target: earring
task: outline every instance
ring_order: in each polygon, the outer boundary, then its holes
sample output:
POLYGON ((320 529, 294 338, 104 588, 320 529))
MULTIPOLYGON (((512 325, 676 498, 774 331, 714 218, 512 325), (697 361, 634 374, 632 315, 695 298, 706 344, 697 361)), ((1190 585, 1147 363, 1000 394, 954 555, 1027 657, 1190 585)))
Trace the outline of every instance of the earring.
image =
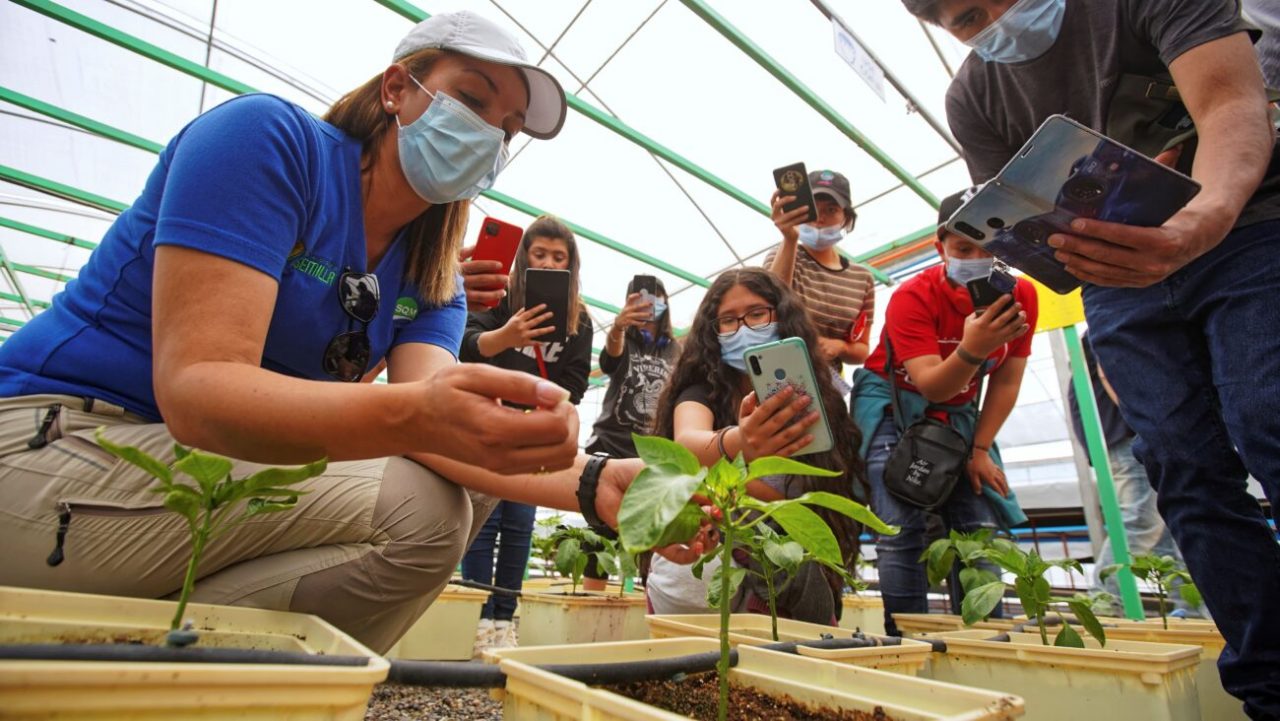
POLYGON ((391 101, 387 101, 385 106, 389 109, 393 108, 394 103, 391 101))

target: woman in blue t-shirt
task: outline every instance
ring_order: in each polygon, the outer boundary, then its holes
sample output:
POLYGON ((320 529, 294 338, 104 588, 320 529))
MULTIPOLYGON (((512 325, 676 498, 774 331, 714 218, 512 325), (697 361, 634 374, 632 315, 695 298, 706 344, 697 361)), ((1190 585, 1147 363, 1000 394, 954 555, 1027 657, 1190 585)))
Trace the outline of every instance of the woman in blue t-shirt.
MULTIPOLYGON (((551 139, 563 124, 566 102, 555 78, 527 62, 515 38, 483 18, 464 12, 436 16, 413 27, 384 71, 334 104, 322 121, 278 97, 251 95, 229 101, 194 120, 169 143, 136 202, 118 218, 76 280, 41 314, 0 346, 0 543, 7 551, 0 584, 156 598, 180 588, 188 549, 183 519, 164 510, 148 476, 103 451, 94 441, 94 429, 106 425, 105 437, 172 461, 174 441, 236 458, 237 478, 256 463, 293 464, 329 457, 327 473, 307 483, 295 510, 254 519, 221 537, 205 557, 194 599, 318 613, 380 653, 390 647, 440 592, 497 497, 578 510, 577 417, 566 390, 537 377, 491 367, 455 365, 466 314, 457 258, 471 198, 492 185, 516 132, 551 139), (351 384, 385 360, 390 384, 351 384), (527 415, 494 399, 536 408, 527 415)), ((582 475, 587 484, 599 478, 599 509, 611 521, 635 464, 620 460, 582 475)))

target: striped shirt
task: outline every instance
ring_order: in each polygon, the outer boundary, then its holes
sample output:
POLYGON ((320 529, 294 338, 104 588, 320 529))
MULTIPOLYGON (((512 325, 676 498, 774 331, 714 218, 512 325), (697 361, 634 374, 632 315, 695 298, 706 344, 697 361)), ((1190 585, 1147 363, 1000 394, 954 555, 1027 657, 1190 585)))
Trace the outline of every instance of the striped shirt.
MULTIPOLYGON (((796 260, 791 287, 801 297, 816 325, 820 336, 849 341, 855 322, 865 314, 862 326, 867 329, 874 316, 874 278, 867 268, 841 257, 842 268, 836 271, 818 263, 802 245, 796 250, 796 260)), ((778 251, 775 247, 764 259, 764 268, 771 268, 778 251)))

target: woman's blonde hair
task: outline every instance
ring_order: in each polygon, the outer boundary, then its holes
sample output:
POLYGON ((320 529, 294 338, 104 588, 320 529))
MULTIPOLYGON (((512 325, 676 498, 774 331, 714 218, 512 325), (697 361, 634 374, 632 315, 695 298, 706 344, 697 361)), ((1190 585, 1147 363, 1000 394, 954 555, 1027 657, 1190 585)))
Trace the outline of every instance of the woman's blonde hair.
POLYGON ((528 255, 529 247, 536 238, 544 238, 563 241, 568 248, 570 280, 570 298, 568 315, 566 319, 567 335, 576 337, 581 315, 587 312, 581 300, 579 291, 580 259, 574 233, 564 222, 552 215, 543 215, 534 220, 525 231, 513 263, 509 283, 509 307, 513 313, 524 307, 525 297, 525 271, 529 268, 528 255))
MULTIPOLYGON (((451 301, 457 292, 458 255, 467 226, 470 200, 461 200, 441 205, 434 205, 409 223, 405 230, 408 249, 405 263, 406 277, 418 286, 420 295, 428 304, 443 305, 451 301)), ((362 142, 361 172, 368 170, 377 162, 384 134, 396 131, 396 116, 385 109, 381 99, 382 73, 334 102, 322 119, 362 142)), ((437 59, 447 51, 426 48, 399 61, 414 78, 421 78, 427 74, 437 59)))

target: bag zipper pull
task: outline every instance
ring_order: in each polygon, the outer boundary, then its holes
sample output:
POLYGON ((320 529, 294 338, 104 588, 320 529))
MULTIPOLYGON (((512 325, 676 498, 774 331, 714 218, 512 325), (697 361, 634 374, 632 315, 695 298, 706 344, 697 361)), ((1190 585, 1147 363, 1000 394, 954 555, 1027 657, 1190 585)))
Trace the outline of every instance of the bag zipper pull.
POLYGON ((54 403, 48 409, 35 436, 27 442, 29 449, 35 450, 45 447, 48 443, 47 435, 53 424, 60 412, 62 404, 58 403, 54 403))
POLYGON ((48 566, 54 567, 60 564, 64 559, 64 543, 71 519, 71 509, 70 504, 66 502, 59 503, 59 521, 56 536, 56 542, 55 547, 46 560, 48 566))

